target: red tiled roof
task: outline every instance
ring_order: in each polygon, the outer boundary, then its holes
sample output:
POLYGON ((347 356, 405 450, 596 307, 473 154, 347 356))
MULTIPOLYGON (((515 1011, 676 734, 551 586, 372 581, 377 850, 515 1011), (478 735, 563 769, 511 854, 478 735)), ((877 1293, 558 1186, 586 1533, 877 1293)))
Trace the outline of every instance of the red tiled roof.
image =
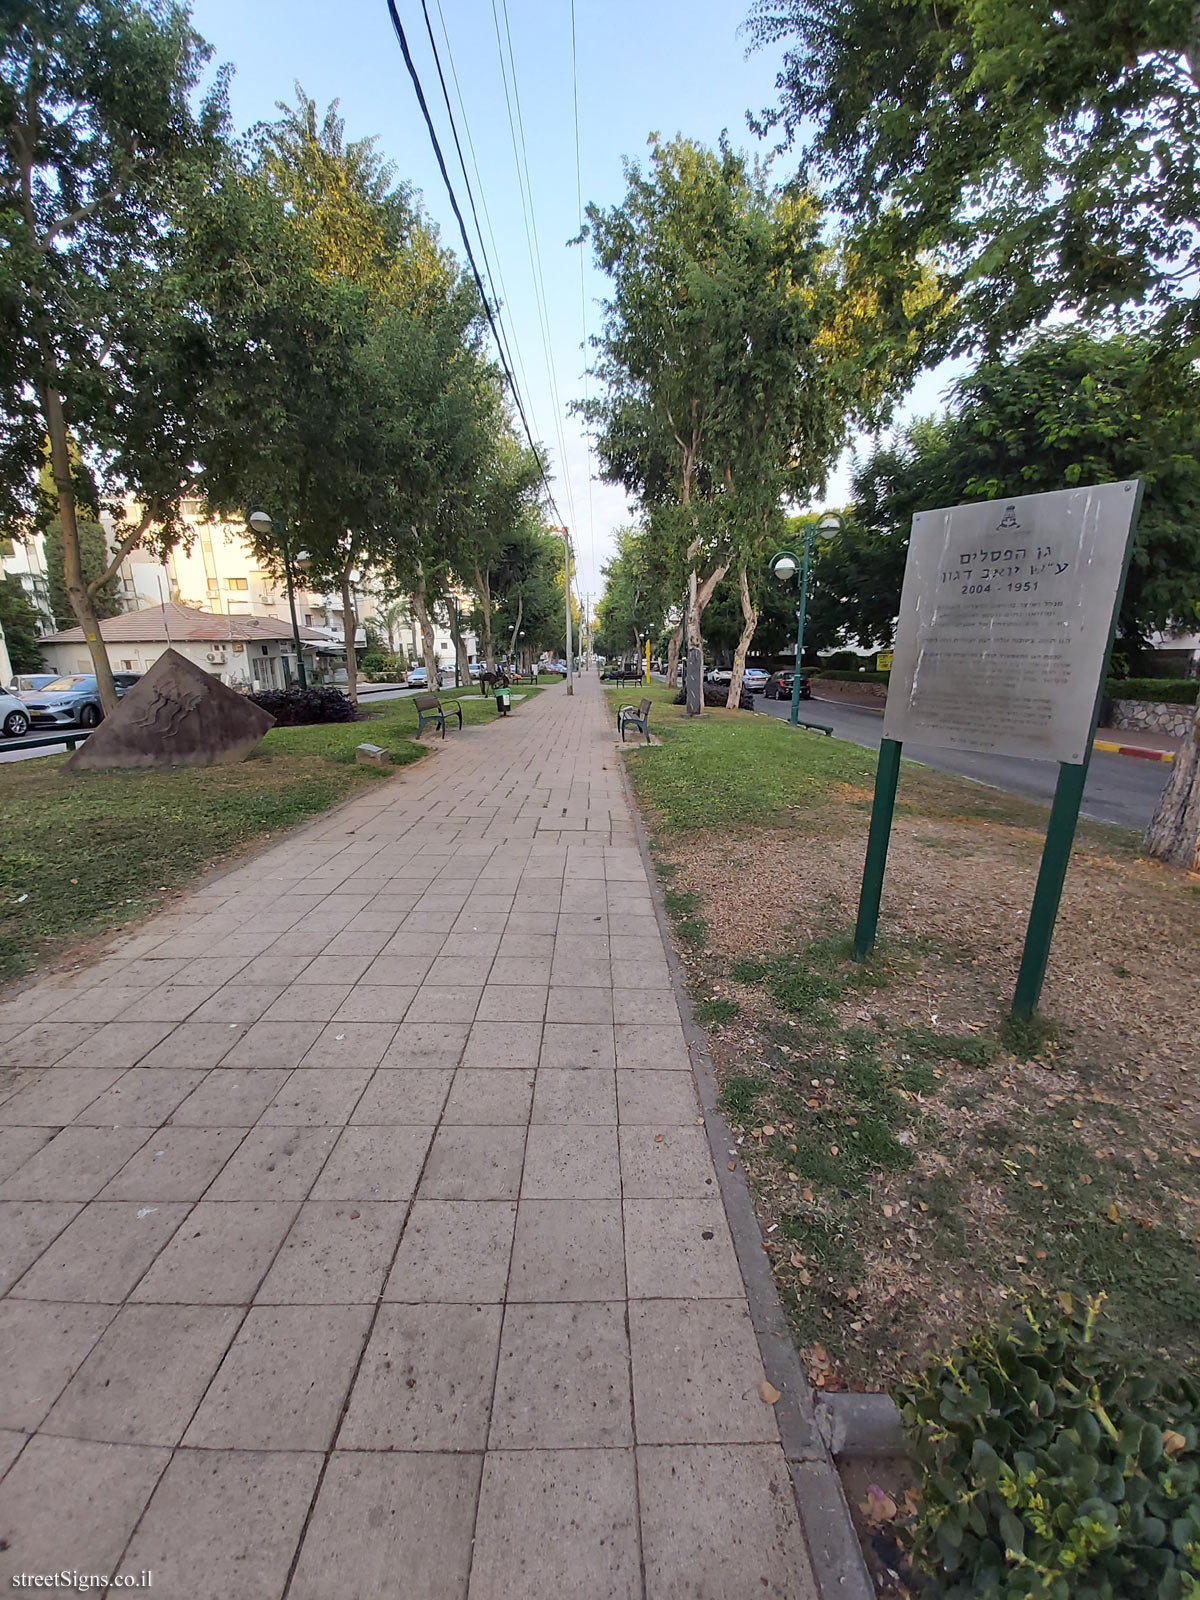
MULTIPOLYGON (((122 613, 99 622, 101 637, 107 643, 264 641, 290 639, 292 635, 290 621, 252 616, 207 613, 173 602, 137 611, 122 613)), ((44 643, 81 643, 85 638, 81 627, 43 636, 44 643)), ((325 641, 327 635, 302 625, 299 630, 302 640, 325 641)))

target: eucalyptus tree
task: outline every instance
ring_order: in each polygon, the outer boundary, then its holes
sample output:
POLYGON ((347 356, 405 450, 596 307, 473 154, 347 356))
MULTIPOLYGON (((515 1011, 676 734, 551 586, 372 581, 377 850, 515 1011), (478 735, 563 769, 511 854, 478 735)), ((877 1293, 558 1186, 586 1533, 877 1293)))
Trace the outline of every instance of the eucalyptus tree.
POLYGON ((167 549, 180 535, 179 502, 192 488, 208 366, 202 284, 181 266, 180 249, 222 158, 227 121, 224 72, 201 89, 210 50, 192 27, 185 7, 162 0, 6 0, 0 44, 0 293, 6 336, 0 344, 0 517, 12 531, 29 533, 56 515, 61 535, 65 591, 89 649, 104 710, 118 703, 94 600, 129 551, 143 543, 167 549), (81 486, 83 507, 112 514, 116 542, 102 572, 86 577, 80 547, 81 486), (49 456, 51 496, 39 494, 40 471, 49 456))
POLYGON ((647 171, 626 163, 626 197, 610 210, 588 206, 588 226, 598 260, 613 284, 597 346, 604 393, 584 408, 594 424, 603 471, 640 498, 670 542, 686 545, 686 633, 689 656, 689 711, 699 710, 703 609, 731 566, 737 571, 744 617, 729 702, 736 706, 742 667, 757 616, 745 574, 783 502, 815 492, 855 423, 878 421, 919 361, 926 329, 939 304, 938 286, 917 266, 894 265, 886 274, 825 237, 823 208, 805 185, 772 186, 766 171, 723 142, 715 153, 683 137, 664 143, 655 137, 647 171))

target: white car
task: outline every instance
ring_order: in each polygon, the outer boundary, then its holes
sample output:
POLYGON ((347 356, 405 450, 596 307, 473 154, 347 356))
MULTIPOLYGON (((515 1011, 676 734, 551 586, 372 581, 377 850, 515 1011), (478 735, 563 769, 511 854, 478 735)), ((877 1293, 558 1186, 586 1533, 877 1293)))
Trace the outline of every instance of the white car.
POLYGON ((743 685, 753 693, 761 693, 765 688, 769 680, 769 674, 761 668, 748 667, 744 669, 743 680, 743 685))
POLYGON ((28 733, 31 721, 28 709, 22 701, 10 693, 0 691, 0 729, 4 737, 13 738, 21 737, 28 733))

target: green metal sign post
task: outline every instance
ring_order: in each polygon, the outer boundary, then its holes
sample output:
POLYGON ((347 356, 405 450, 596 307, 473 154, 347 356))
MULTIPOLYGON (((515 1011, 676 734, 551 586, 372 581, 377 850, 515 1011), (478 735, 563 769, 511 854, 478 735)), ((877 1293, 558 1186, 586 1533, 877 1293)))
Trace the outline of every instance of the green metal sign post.
MULTIPOLYGON (((1107 671, 1129 567, 1144 487, 1139 479, 1134 486, 1134 499, 1085 743, 1079 761, 1061 761, 1013 999, 1012 1016, 1019 1021, 1030 1021, 1038 1006, 1085 787, 1107 671)), ((866 855, 853 946, 854 960, 865 961, 875 944, 903 743, 899 739, 886 737, 881 742, 866 855)), ((952 574, 955 584, 964 576, 960 571, 952 574)), ((1022 586, 1028 592, 1031 579, 1022 586)))

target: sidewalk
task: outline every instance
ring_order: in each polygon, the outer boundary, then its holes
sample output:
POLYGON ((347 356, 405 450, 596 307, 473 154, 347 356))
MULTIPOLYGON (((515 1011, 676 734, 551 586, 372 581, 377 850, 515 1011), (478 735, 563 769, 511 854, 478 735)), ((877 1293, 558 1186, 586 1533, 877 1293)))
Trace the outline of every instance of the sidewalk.
POLYGON ((67 980, 45 981, 0 1008, 0 1541, 0 1574, 152 1572, 154 1595, 315 1600, 808 1599, 817 1594, 775 1410, 759 1396, 763 1365, 708 1143, 674 991, 599 686, 588 676, 461 738, 193 896, 67 980))

